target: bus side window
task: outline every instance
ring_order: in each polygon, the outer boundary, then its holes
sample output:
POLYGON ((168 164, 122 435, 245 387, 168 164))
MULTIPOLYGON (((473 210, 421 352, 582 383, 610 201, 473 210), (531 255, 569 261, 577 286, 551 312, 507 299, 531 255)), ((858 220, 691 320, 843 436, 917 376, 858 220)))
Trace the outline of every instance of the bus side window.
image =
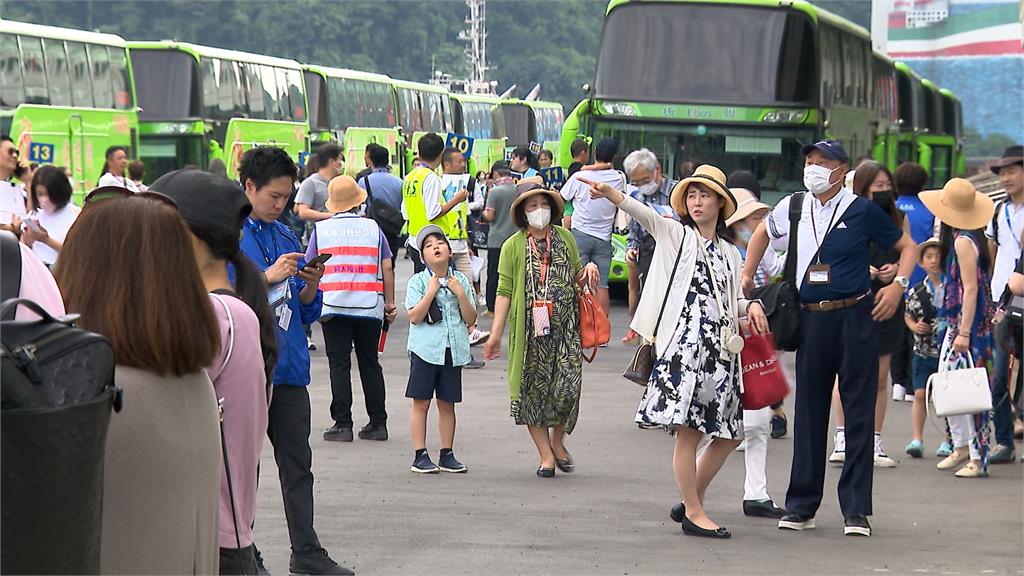
POLYGON ((71 106, 71 100, 67 61, 64 44, 61 40, 45 39, 44 44, 46 69, 51 105, 58 106, 71 106))
POLYGON ((220 113, 219 98, 220 90, 219 81, 220 63, 217 58, 203 57, 200 64, 201 73, 202 99, 202 103, 203 115, 210 118, 218 118, 222 115, 220 113))
POLYGON ((71 87, 72 105, 80 107, 94 107, 91 73, 85 45, 81 43, 68 41, 66 45, 71 76, 71 87))
POLYGON ((43 52, 40 37, 20 36, 25 94, 25 102, 29 104, 50 104, 44 71, 43 52))
POLYGON ((101 108, 114 108, 112 86, 110 78, 110 62, 106 46, 92 45, 87 45, 89 55, 93 74, 93 91, 95 106, 101 108))
POLYGON ((128 73, 127 54, 123 48, 110 47, 109 51, 110 55, 110 73, 113 91, 114 103, 114 108, 122 110, 131 110, 134 106, 128 73))
POLYGON ((267 115, 265 105, 265 99, 263 93, 263 87, 258 64, 240 63, 240 65, 244 71, 247 90, 247 98, 249 113, 249 117, 255 119, 266 119, 267 115))
POLYGON ((286 75, 288 99, 287 101, 290 105, 289 116, 292 120, 303 122, 307 120, 306 105, 303 96, 303 80, 302 73, 297 70, 286 70, 286 75))
POLYGON ((11 34, 0 33, 0 106, 13 108, 25 101, 24 85, 22 77, 21 62, 18 49, 17 37, 11 34))

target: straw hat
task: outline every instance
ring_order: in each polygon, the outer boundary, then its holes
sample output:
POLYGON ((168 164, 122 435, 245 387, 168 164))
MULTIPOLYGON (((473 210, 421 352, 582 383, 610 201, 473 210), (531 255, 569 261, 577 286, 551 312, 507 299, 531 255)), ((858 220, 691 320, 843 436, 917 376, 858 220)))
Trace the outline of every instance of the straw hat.
POLYGON ((328 187, 328 198, 326 202, 326 207, 328 211, 335 213, 340 213, 347 212, 364 203, 367 197, 367 192, 358 186, 356 182, 351 176, 345 175, 340 175, 330 180, 328 187))
POLYGON ((948 181, 941 190, 930 190, 921 192, 918 197, 932 213, 944 223, 955 228, 963 230, 975 230, 983 227, 992 219, 994 212, 994 201, 986 195, 978 192, 970 181, 960 178, 953 178, 948 181))
POLYGON ((759 201, 750 190, 743 188, 729 188, 730 191, 737 202, 736 212, 726 220, 726 225, 731 226, 736 223, 741 221, 751 215, 762 211, 766 213, 771 210, 770 206, 759 201))
POLYGON ((725 199, 725 204, 722 208, 722 214, 725 219, 729 219, 736 211, 736 201, 725 184, 726 176, 721 170, 713 166, 705 164, 698 167, 691 176, 678 182, 673 189, 670 195, 670 204, 679 216, 687 216, 685 193, 690 183, 701 183, 713 190, 725 199))
POLYGON ((919 264, 923 257, 925 250, 930 247, 940 247, 941 243, 940 239, 936 237, 931 237, 918 245, 918 253, 917 260, 919 264))
POLYGON ((543 195, 547 197, 551 206, 551 224, 557 224, 561 222, 564 209, 564 201, 560 194, 556 191, 544 188, 542 184, 533 181, 521 182, 517 186, 517 195, 510 208, 510 215, 515 225, 521 229, 525 229, 529 226, 525 220, 517 217, 517 209, 520 205, 531 197, 539 195, 543 195))

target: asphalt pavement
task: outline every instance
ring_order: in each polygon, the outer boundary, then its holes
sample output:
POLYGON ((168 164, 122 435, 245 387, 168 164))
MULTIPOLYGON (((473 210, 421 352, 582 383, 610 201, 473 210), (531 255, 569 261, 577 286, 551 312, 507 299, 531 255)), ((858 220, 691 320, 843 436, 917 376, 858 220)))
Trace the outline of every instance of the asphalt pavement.
MULTIPOLYGON (((332 424, 328 409, 331 397, 328 365, 320 330, 313 328, 318 349, 312 353, 312 445, 315 481, 315 526, 322 543, 334 559, 361 574, 738 574, 1024 574, 1024 488, 1021 463, 993 466, 988 479, 960 479, 936 469, 934 451, 941 439, 936 427, 926 425, 926 458, 912 459, 902 452, 909 438, 910 403, 889 401, 883 436, 890 455, 900 461, 895 469, 875 469, 873 537, 845 537, 836 492, 840 468, 830 466, 816 530, 799 533, 778 530, 773 520, 744 517, 742 510, 744 467, 741 452, 730 457, 708 491, 705 506, 711 518, 732 531, 732 540, 716 541, 686 536, 668 517, 669 508, 680 499, 670 466, 674 440, 664 431, 638 429, 633 420, 642 389, 620 376, 634 349, 618 343, 628 326, 628 313, 623 302, 612 303, 612 343, 585 369, 579 423, 566 444, 576 462, 576 473, 543 480, 534 476, 539 459, 526 431, 509 418, 505 359, 490 362, 482 370, 464 370, 464 400, 457 408, 456 456, 470 468, 467 474, 415 475, 408 470, 414 457, 408 425, 410 401, 404 397, 409 365, 405 352, 408 324, 403 313, 392 327, 382 359, 387 389, 389 441, 324 442, 321 432, 332 424)), ((262 461, 255 538, 268 568, 275 574, 288 573, 289 544, 276 467, 268 440, 262 461)), ((769 442, 768 469, 769 493, 782 506, 792 459, 792 401, 788 402, 791 435, 769 442)), ((357 369, 353 366, 355 429, 367 423, 357 369)), ((439 450, 435 411, 428 421, 428 448, 435 461, 439 450)), ((398 265, 399 310, 411 265, 404 260, 398 265)))

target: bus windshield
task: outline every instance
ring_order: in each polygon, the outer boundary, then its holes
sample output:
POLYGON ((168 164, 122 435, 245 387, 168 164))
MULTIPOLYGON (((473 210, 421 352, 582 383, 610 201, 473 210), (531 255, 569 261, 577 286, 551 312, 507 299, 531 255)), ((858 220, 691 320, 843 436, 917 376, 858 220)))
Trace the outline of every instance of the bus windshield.
POLYGON ((529 128, 530 120, 530 110, 526 105, 520 104, 504 104, 501 106, 503 114, 508 146, 524 146, 529 144, 531 137, 529 128))
POLYGON ((599 98, 648 101, 768 105, 781 103, 815 105, 816 98, 814 30, 808 17, 800 12, 749 6, 678 3, 639 3, 619 6, 608 15, 600 49, 594 94, 599 98))
POLYGON ((198 70, 195 59, 187 53, 176 50, 131 50, 131 56, 141 120, 183 120, 196 117, 199 109, 198 86, 198 70))

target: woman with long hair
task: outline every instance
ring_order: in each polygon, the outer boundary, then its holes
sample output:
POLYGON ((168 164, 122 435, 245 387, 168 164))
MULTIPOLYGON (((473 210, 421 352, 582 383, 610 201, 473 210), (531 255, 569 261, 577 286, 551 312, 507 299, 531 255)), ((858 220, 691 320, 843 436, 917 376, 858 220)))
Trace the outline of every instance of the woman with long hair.
POLYGON ((253 543, 252 527, 255 517, 259 458, 262 451, 268 421, 269 385, 276 360, 276 326, 269 306, 265 278, 239 248, 241 227, 252 208, 242 191, 233 182, 206 172, 181 170, 166 174, 153 183, 151 190, 161 192, 175 201, 190 230, 198 267, 218 320, 221 346, 208 371, 218 398, 222 400, 223 444, 226 454, 221 480, 219 518, 220 574, 256 574, 255 547, 253 543), (233 269, 233 283, 229 272, 229 264, 233 269))
MULTIPOLYGON (((982 228, 993 218, 994 202, 986 195, 976 191, 972 183, 966 179, 953 178, 942 189, 921 192, 920 199, 942 223, 939 238, 943 269, 944 301, 939 316, 941 340, 940 363, 953 361, 941 352, 950 349, 953 355, 969 355, 976 367, 985 367, 991 376, 993 338, 991 322, 994 311, 989 293, 989 274, 991 258, 982 228)), ((990 438, 989 411, 978 414, 948 417, 954 451, 936 466, 941 470, 951 470, 966 462, 954 475, 963 478, 987 477, 990 438)))
POLYGON ((198 269, 188 229, 170 200, 160 201, 151 196, 101 199, 86 205, 67 238, 55 273, 68 313, 80 314, 79 326, 107 337, 116 355, 115 383, 123 390, 124 409, 111 420, 105 452, 101 572, 107 574, 180 573, 212 574, 218 571, 218 502, 221 455, 217 399, 206 370, 212 363, 220 343, 217 320, 198 269))
MULTIPOLYGON (((887 406, 887 387, 893 353, 898 351, 905 336, 904 313, 904 304, 902 300, 894 316, 887 320, 874 322, 878 328, 879 353, 878 376, 878 392, 875 402, 873 463, 875 467, 894 467, 898 463, 888 456, 881 437, 887 406)), ((872 160, 866 160, 858 165, 853 178, 853 190, 855 194, 877 204, 895 224, 910 235, 910 223, 901 210, 896 207, 893 189, 893 177, 886 167, 872 160)), ((872 292, 876 293, 893 282, 897 273, 901 252, 895 249, 883 250, 873 243, 869 246, 870 256, 870 273, 872 281, 872 292)), ((838 386, 834 386, 832 402, 836 417, 835 448, 828 461, 835 463, 845 462, 845 420, 838 386)))
POLYGON ((673 466, 682 501, 669 513, 687 535, 715 538, 731 538, 731 533, 710 519, 704 508, 704 494, 730 453, 737 447, 744 433, 741 403, 742 373, 739 357, 744 342, 739 332, 740 317, 746 315, 754 332, 767 332, 767 321, 761 303, 742 298, 740 276, 742 260, 736 247, 723 238, 726 234, 726 220, 736 212, 736 200, 725 185, 726 177, 717 167, 702 165, 688 178, 681 180, 673 189, 669 201, 681 220, 666 219, 649 207, 603 183, 589 182, 593 197, 606 198, 626 212, 656 238, 657 244, 648 282, 630 327, 654 345, 654 365, 635 420, 641 427, 662 428, 676 436, 673 466), (698 445, 707 445, 698 462, 698 445))

